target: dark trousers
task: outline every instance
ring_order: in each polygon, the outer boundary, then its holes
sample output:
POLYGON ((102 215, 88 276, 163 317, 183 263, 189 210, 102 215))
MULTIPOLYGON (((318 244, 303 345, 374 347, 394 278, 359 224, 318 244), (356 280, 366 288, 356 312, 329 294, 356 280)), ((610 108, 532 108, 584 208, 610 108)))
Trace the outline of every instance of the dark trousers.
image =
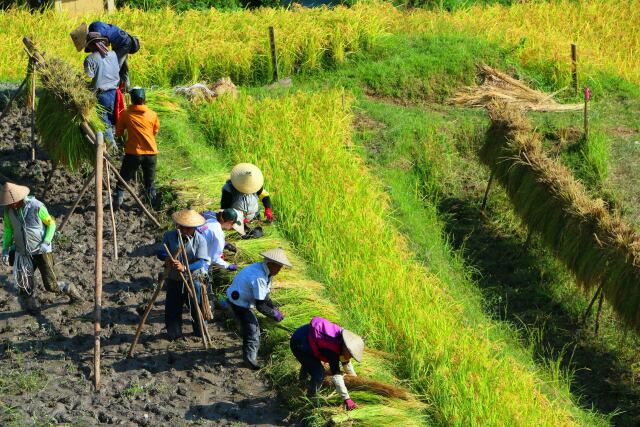
MULTIPOLYGON (((55 261, 52 253, 44 253, 46 254, 32 255, 32 260, 35 272, 36 268, 40 272, 45 289, 54 293, 60 293, 57 282, 57 279, 54 270, 55 261)), ((36 289, 34 276, 30 276, 28 279, 29 287, 28 293, 31 295, 35 295, 36 289)), ((25 290, 20 289, 20 294, 25 293, 25 290)))
POLYGON ((258 320, 253 310, 238 306, 230 302, 230 305, 236 318, 240 324, 243 341, 243 358, 255 361, 257 357, 260 343, 260 329, 258 320))
POLYGON ((325 370, 321 361, 314 356, 310 351, 308 343, 302 342, 308 338, 306 338, 306 333, 302 334, 294 334, 290 340, 290 347, 297 360, 301 363, 300 376, 300 380, 304 380, 308 374, 311 378, 308 388, 307 393, 309 397, 314 396, 320 388, 323 382, 325 375, 325 370))
POLYGON ((127 37, 121 37, 127 40, 123 44, 112 47, 117 56, 120 68, 119 77, 120 75, 120 80, 124 85, 124 91, 128 92, 130 88, 129 72, 128 61, 128 55, 132 48, 133 41, 132 41, 130 36, 127 33, 127 37))
POLYGON ((105 136, 110 144, 114 144, 113 129, 114 125, 115 127, 114 110, 116 98, 116 89, 98 92, 97 97, 98 104, 102 107, 101 120, 105 123, 106 127, 105 136))
MULTIPOLYGON (((191 315, 193 322, 193 333, 200 336, 200 330, 195 306, 190 302, 190 298, 187 289, 183 287, 183 282, 180 280, 175 280, 167 279, 165 282, 166 297, 165 308, 165 323, 168 334, 174 337, 179 337, 182 333, 182 314, 184 303, 190 304, 191 310, 191 315)), ((194 280, 198 302, 201 303, 201 286, 199 281, 194 280)))
MULTIPOLYGON (((150 197, 155 198, 155 180, 157 159, 157 155, 143 155, 125 154, 121 165, 120 174, 125 181, 129 182, 134 177, 137 170, 140 166, 142 168, 143 176, 143 181, 144 187, 150 197)), ((124 186, 119 182, 116 188, 116 193, 124 193, 124 186)))

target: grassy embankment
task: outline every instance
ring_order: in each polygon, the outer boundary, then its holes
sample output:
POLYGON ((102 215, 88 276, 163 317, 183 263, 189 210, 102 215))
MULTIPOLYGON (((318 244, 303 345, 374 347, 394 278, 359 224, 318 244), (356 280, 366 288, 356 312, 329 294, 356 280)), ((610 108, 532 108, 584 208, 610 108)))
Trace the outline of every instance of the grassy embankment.
MULTIPOLYGON (((347 314, 338 310, 327 297, 324 285, 312 279, 311 269, 292 249, 276 227, 266 227, 267 237, 258 240, 236 241, 240 252, 235 261, 242 265, 259 259, 259 251, 279 246, 285 247, 295 267, 291 270, 285 270, 277 277, 274 289, 274 300, 280 304, 287 318, 278 325, 262 317, 266 337, 263 352, 271 361, 266 370, 267 375, 292 407, 297 417, 302 417, 311 425, 322 425, 330 420, 334 422, 354 422, 358 425, 423 425, 427 422, 423 404, 413 397, 408 401, 385 398, 368 391, 353 391, 353 398, 361 404, 363 408, 348 414, 341 410, 339 400, 334 393, 325 396, 323 403, 316 408, 303 397, 303 392, 297 388, 297 363, 290 352, 288 343, 289 331, 306 323, 315 315, 321 315, 341 323, 348 318, 347 314)), ((210 147, 197 127, 190 123, 190 118, 178 99, 165 91, 150 93, 150 106, 159 112, 162 123, 158 141, 162 148, 159 163, 159 181, 173 190, 164 194, 177 194, 177 200, 164 200, 176 206, 187 205, 200 209, 219 207, 219 193, 232 165, 210 147)), ((362 366, 355 367, 361 376, 401 387, 402 383, 392 373, 393 361, 382 353, 366 352, 362 366)))

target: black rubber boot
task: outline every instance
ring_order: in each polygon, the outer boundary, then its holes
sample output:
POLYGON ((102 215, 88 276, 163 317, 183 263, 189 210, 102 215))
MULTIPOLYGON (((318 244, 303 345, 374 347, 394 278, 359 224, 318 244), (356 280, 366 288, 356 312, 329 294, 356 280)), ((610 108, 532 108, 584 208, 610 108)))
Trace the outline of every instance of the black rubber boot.
POLYGON ((116 211, 120 209, 123 203, 124 195, 124 191, 119 188, 117 188, 113 196, 112 205, 114 210, 116 211))

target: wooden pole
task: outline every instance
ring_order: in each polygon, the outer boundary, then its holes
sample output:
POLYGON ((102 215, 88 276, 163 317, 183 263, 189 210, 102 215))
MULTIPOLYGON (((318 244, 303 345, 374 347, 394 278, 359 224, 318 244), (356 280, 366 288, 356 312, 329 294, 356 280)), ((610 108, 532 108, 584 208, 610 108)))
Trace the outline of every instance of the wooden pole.
POLYGON ((0 122, 4 116, 9 110, 12 104, 22 90, 25 86, 27 82, 28 78, 28 75, 21 83, 18 88, 10 98, 8 102, 5 106, 1 114, 0 115, 0 122))
POLYGON ((270 25, 269 29, 270 47, 271 53, 271 57, 273 72, 273 82, 277 82, 279 80, 278 71, 278 66, 276 52, 276 44, 274 27, 270 25))
POLYGON ((597 337, 598 334, 599 328, 599 321, 601 313, 604 296, 604 292, 605 291, 601 290, 600 295, 598 306, 595 323, 594 333, 597 337))
POLYGON ((110 169, 108 164, 105 160, 105 168, 106 172, 105 179, 110 215, 111 224, 113 241, 114 258, 117 262, 118 259, 118 252, 117 231, 114 211, 112 203, 112 196, 110 184, 110 169))
POLYGON ((29 58, 29 66, 30 72, 29 76, 31 83, 29 98, 29 102, 31 121, 31 140, 32 144, 31 153, 31 160, 35 162, 36 156, 36 151, 37 143, 35 119, 36 115, 35 107, 36 97, 36 71, 35 60, 29 58))
POLYGON ((588 106, 590 99, 590 95, 591 95, 589 87, 585 87, 584 92, 584 132, 585 140, 588 141, 589 139, 589 125, 588 110, 588 106))
POLYGON ((602 291, 603 284, 601 284, 598 288, 594 294, 590 303, 583 316, 582 326, 586 325, 586 321, 591 312, 593 306, 595 302, 599 295, 602 291))
POLYGON ((489 192, 491 187, 494 176, 494 170, 492 170, 490 174, 490 176, 487 185, 483 199, 481 209, 483 211, 485 210, 486 204, 488 197, 489 192))
POLYGON ((96 174, 95 168, 92 173, 87 179, 84 184, 80 194, 69 212, 58 229, 59 232, 62 232, 67 223, 69 219, 73 214, 75 210, 79 204, 82 198, 86 193, 89 187, 93 181, 96 174))
POLYGON ((100 391, 100 344, 101 322, 102 275, 103 247, 103 207, 102 192, 103 170, 104 159, 103 154, 104 149, 103 136, 101 132, 97 134, 96 143, 95 182, 95 218, 96 234, 95 238, 96 242, 95 271, 95 294, 94 317, 94 387, 95 391, 100 391))
POLYGON ((165 274, 160 273, 158 277, 158 284, 147 306, 135 333, 134 339, 128 352, 127 356, 132 357, 135 347, 138 341, 142 331, 142 329, 151 310, 153 305, 157 298, 163 287, 165 278, 165 274))
POLYGON ((577 67, 577 45, 572 43, 571 46, 572 71, 572 82, 574 89, 575 93, 578 94, 578 88, 577 67))

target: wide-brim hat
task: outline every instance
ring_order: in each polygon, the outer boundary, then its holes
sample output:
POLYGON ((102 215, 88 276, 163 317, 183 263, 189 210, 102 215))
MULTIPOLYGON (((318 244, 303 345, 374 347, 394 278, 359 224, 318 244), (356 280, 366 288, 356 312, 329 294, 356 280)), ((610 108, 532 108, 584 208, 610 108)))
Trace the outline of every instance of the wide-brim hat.
POLYGON ((362 338, 358 335, 344 328, 342 332, 342 337, 345 345, 349 352, 352 356, 357 362, 361 362, 364 350, 364 342, 362 338))
POLYGON ((179 211, 172 214, 172 218, 174 222, 178 225, 185 227, 194 228, 199 227, 205 224, 205 218, 193 209, 186 209, 179 211))
POLYGON ((95 42, 102 42, 107 45, 109 41, 108 38, 104 37, 98 32, 87 32, 86 37, 85 52, 89 52, 88 47, 90 45, 95 42))
POLYGON ((275 248, 277 249, 272 249, 261 253, 267 262, 274 262, 290 268, 293 266, 288 259, 283 249, 281 248, 275 248))
POLYGON ((232 228, 242 236, 246 235, 244 225, 244 216, 242 212, 236 209, 230 208, 226 209, 221 209, 217 212, 221 213, 223 218, 225 218, 225 211, 233 211, 235 215, 231 218, 233 221, 232 228))
POLYGON ((88 31, 87 23, 83 23, 78 26, 74 31, 70 33, 73 42, 78 52, 82 51, 85 48, 88 31))
POLYGON ((233 187, 240 192, 246 194, 250 194, 255 193, 263 187, 264 181, 263 174, 257 166, 249 163, 239 163, 231 170, 230 179, 233 187))
POLYGON ((6 182, 0 190, 0 206, 4 206, 12 204, 21 201, 30 193, 30 189, 28 187, 15 184, 14 183, 6 182))

